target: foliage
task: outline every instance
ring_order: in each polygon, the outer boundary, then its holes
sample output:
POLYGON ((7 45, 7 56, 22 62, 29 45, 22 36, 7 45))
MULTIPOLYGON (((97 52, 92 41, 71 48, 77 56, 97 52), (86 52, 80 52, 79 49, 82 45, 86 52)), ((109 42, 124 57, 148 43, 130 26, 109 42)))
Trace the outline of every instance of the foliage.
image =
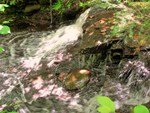
POLYGON ((131 46, 132 47, 136 47, 135 50, 135 52, 138 52, 142 46, 144 46, 148 44, 148 40, 150 40, 149 32, 150 30, 150 24, 149 15, 148 17, 150 7, 150 3, 147 3, 147 5, 141 5, 141 7, 137 7, 127 8, 126 9, 119 12, 117 12, 114 14, 114 18, 113 22, 109 22, 114 24, 113 25, 111 28, 110 34, 108 34, 108 37, 123 37, 124 39, 124 43, 131 46))
MULTIPOLYGON (((9 27, 4 25, 0 25, 0 34, 6 34, 10 33, 10 28, 9 27)), ((0 11, 4 11, 6 6, 7 7, 9 6, 6 4, 0 4, 0 11)), ((3 24, 6 23, 8 23, 8 21, 4 21, 6 22, 3 22, 3 24)))
MULTIPOLYGON (((10 28, 9 27, 4 25, 0 25, 0 34, 6 34, 10 33, 10 28)), ((4 11, 6 9, 4 8, 9 6, 6 4, 0 4, 0 11, 4 11)), ((0 54, 4 52, 5 51, 3 47, 0 47, 0 54)), ((9 23, 5 21, 4 23, 9 23)))
POLYGON ((25 0, 2 0, 1 3, 9 4, 10 5, 14 5, 18 3, 19 2, 23 2, 25 0))
POLYGON ((148 108, 143 105, 139 105, 135 106, 132 110, 131 113, 149 113, 149 112, 148 108))
POLYGON ((53 6, 53 8, 56 12, 57 10, 59 14, 61 14, 66 10, 70 8, 71 8, 71 3, 72 5, 71 0, 67 0, 67 2, 65 4, 63 0, 57 0, 57 1, 53 6))
MULTIPOLYGON (((115 113, 115 105, 113 101, 108 97, 104 96, 97 96, 97 100, 100 105, 101 106, 96 109, 101 113, 115 113)), ((149 113, 149 111, 147 107, 143 105, 138 105, 134 107, 131 111, 131 113, 149 113)))
POLYGON ((6 111, 0 111, 0 113, 17 113, 19 112, 13 111, 9 112, 5 110, 6 111))
POLYGON ((108 2, 104 2, 101 0, 96 0, 92 1, 80 2, 79 5, 81 7, 91 7, 92 6, 104 9, 108 9, 116 7, 117 6, 112 3, 108 2))
POLYGON ((0 11, 4 12, 5 11, 5 7, 10 7, 6 4, 0 4, 0 11))
POLYGON ((89 6, 93 3, 91 1, 81 2, 80 0, 79 5, 80 7, 84 7, 89 6))
POLYGON ((4 52, 5 51, 3 47, 0 47, 0 54, 4 52))
POLYGON ((115 105, 113 101, 109 98, 105 96, 97 96, 97 100, 100 105, 101 106, 96 109, 101 113, 115 113, 115 105))
POLYGON ((2 35, 6 34, 9 34, 10 32, 10 27, 4 25, 0 25, 0 34, 4 34, 2 35))

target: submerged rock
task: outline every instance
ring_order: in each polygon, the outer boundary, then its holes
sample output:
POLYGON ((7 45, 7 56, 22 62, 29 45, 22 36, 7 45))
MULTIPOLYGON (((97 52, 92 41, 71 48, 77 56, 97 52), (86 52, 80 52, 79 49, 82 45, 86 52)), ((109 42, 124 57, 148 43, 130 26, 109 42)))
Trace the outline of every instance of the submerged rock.
POLYGON ((74 70, 70 72, 69 72, 64 81, 65 88, 68 90, 74 90, 79 89, 85 86, 88 82, 90 78, 90 71, 85 69, 78 69, 74 70))

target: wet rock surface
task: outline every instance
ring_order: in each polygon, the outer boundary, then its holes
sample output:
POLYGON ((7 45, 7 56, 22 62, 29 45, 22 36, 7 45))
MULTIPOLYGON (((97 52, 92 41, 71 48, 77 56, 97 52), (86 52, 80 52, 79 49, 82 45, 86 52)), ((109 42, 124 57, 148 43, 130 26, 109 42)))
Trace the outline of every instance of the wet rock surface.
POLYGON ((66 89, 69 90, 74 90, 79 89, 85 86, 88 82, 90 78, 90 71, 85 69, 76 69, 78 70, 73 70, 69 72, 67 76, 65 78, 64 82, 63 82, 65 86, 66 89))

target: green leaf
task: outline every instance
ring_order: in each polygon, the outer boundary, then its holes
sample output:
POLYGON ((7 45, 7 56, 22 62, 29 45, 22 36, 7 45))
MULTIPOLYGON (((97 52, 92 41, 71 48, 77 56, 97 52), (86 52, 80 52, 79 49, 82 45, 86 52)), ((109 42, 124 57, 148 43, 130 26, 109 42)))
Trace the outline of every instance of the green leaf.
POLYGON ((97 110, 101 113, 108 113, 112 112, 110 108, 106 106, 100 106, 102 107, 98 107, 97 110))
POLYGON ((3 47, 0 47, 0 54, 4 52, 5 51, 3 47))
POLYGON ((14 20, 9 20, 7 21, 3 21, 2 24, 8 24, 12 21, 14 20))
POLYGON ((79 2, 79 6, 82 7, 84 6, 83 2, 79 2))
POLYGON ((5 34, 12 33, 10 31, 10 27, 6 26, 4 26, 0 25, 0 34, 5 34))
POLYGON ((133 113, 149 113, 149 111, 147 107, 143 105, 138 105, 133 108, 133 113))
MULTIPOLYGON (((101 107, 108 108, 112 111, 110 112, 115 112, 115 105, 113 101, 109 98, 105 96, 97 96, 97 100, 98 102, 101 106, 101 107)), ((102 109, 104 108, 100 108, 102 109)))
POLYGON ((5 11, 5 7, 10 7, 6 4, 0 4, 0 11, 4 12, 5 11))
POLYGON ((17 113, 19 112, 13 111, 9 112, 6 110, 2 111, 0 111, 0 113, 17 113))
POLYGON ((61 1, 56 2, 53 6, 53 9, 57 11, 61 9, 62 8, 62 4, 61 1))

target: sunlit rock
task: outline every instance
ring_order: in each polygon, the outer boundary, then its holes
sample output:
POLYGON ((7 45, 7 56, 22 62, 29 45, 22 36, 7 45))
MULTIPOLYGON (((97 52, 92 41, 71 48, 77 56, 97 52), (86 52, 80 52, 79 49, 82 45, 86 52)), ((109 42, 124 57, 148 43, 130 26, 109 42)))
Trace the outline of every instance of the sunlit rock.
POLYGON ((74 70, 69 73, 66 78, 65 77, 64 84, 66 89, 71 90, 79 89, 85 86, 88 82, 90 78, 90 71, 85 69, 76 69, 78 70, 74 70))

